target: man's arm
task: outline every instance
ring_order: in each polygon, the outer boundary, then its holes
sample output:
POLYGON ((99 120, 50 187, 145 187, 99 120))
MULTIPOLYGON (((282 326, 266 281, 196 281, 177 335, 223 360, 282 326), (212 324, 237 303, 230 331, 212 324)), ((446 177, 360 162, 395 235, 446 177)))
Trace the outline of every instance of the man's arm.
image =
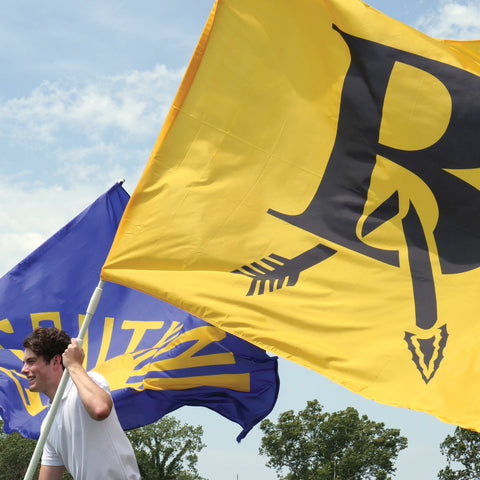
POLYGON ((113 407, 113 401, 109 393, 104 390, 91 379, 82 365, 84 357, 84 353, 79 347, 76 339, 72 338, 71 343, 62 356, 64 367, 68 369, 70 375, 77 388, 81 400, 90 417, 99 421, 108 417, 113 407))
POLYGON ((53 466, 41 465, 38 480, 61 480, 65 467, 63 466, 53 466))

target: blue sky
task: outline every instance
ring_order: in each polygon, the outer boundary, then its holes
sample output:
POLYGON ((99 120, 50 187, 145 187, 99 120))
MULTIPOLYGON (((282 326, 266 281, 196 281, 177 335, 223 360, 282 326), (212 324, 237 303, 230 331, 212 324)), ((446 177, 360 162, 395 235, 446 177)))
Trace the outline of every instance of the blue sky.
MULTIPOLYGON (((0 78, 0 256, 0 275, 6 272, 121 177, 126 177, 125 189, 132 192, 145 165, 214 0, 141 0, 134 2, 111 0, 68 2, 57 0, 4 0, 0 8, 0 60, 3 66, 0 78)), ((331 412, 351 405, 372 419, 400 429, 409 440, 409 447, 399 457, 396 479, 434 479, 445 462, 439 451, 439 444, 454 428, 425 414, 381 405, 353 394, 303 367, 280 360, 281 391, 277 405, 270 418, 275 421, 279 413, 291 409, 297 411, 305 407, 307 400, 316 398, 331 412)), ((258 456, 261 434, 257 427, 239 446, 234 440, 240 428, 205 409, 178 410, 177 416, 185 422, 204 425, 206 448, 200 455, 199 472, 210 480, 276 479, 274 471, 265 467, 266 459, 258 456)), ((475 1, 405 0, 373 0, 370 4, 385 13, 432 36, 465 40, 480 38, 480 6, 475 1)))

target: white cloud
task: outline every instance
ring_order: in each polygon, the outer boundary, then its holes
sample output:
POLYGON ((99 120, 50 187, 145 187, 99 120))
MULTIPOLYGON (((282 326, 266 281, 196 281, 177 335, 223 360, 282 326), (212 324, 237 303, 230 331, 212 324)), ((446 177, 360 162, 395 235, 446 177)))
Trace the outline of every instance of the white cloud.
POLYGON ((438 38, 464 40, 473 40, 480 39, 480 4, 472 1, 463 2, 443 1, 437 10, 421 17, 417 23, 416 27, 431 36, 438 38))
POLYGON ((132 71, 124 75, 97 77, 89 83, 79 84, 64 78, 60 81, 43 83, 25 97, 0 100, 0 166, 0 220, 2 227, 0 234, 0 275, 11 268, 74 217, 121 177, 126 177, 125 190, 132 192, 142 172, 182 77, 184 71, 170 70, 163 66, 157 66, 149 71, 132 71))
POLYGON ((53 206, 63 202, 62 194, 53 187, 61 185, 64 192, 72 192, 84 185, 87 191, 94 188, 97 196, 121 177, 125 177, 128 192, 132 192, 145 166, 182 77, 184 70, 174 70, 158 65, 152 69, 144 71, 131 71, 123 75, 107 76, 97 76, 88 83, 80 83, 65 78, 54 82, 45 82, 23 97, 0 100, 0 172, 12 193, 16 187, 19 195, 40 188, 48 190, 47 198, 57 195, 58 199, 53 201, 53 206))
POLYGON ((105 185, 105 181, 112 183, 122 177, 127 178, 127 190, 131 192, 138 181, 153 147, 153 140, 142 148, 136 148, 132 147, 124 148, 114 143, 108 143, 100 142, 83 147, 71 147, 64 145, 55 152, 59 163, 57 174, 62 178, 66 185, 71 185, 77 183, 91 183, 105 185))
POLYGON ((103 192, 85 184, 74 186, 68 189, 59 187, 47 187, 36 185, 31 185, 27 188, 22 188, 8 183, 6 178, 0 178, 0 223, 3 227, 0 231, 0 277, 39 246, 91 203, 103 192))
POLYGON ((148 135, 158 131, 169 107, 182 76, 182 71, 172 71, 158 64, 152 71, 133 71, 125 75, 96 78, 91 84, 77 85, 72 81, 44 82, 26 97, 7 99, 0 103, 0 135, 12 142, 21 142, 56 143, 66 134, 83 136, 92 141, 97 141, 113 129, 131 137, 148 135))

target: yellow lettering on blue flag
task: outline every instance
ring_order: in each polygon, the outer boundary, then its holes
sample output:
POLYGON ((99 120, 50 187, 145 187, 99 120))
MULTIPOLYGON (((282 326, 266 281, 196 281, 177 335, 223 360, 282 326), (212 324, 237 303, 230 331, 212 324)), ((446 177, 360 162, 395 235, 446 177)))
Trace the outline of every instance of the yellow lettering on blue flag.
POLYGON ((201 355, 199 352, 213 342, 221 341, 225 337, 225 333, 214 327, 205 326, 193 329, 179 335, 173 341, 165 342, 165 337, 154 347, 145 351, 130 353, 118 356, 96 367, 95 370, 104 375, 108 380, 112 390, 129 387, 139 390, 152 389, 182 390, 199 386, 221 387, 239 391, 250 392, 250 377, 248 373, 237 373, 225 374, 219 367, 214 375, 202 373, 201 367, 218 367, 235 364, 235 359, 231 352, 201 355), (184 376, 178 373, 172 374, 173 370, 193 369, 197 369, 197 375, 184 376), (180 353, 164 359, 156 359, 181 346, 186 345, 186 349, 179 349, 180 353), (147 375, 156 372, 154 377, 147 375), (131 378, 134 371, 135 376, 131 378))
MULTIPOLYGON (((105 282, 102 296, 83 342, 86 369, 101 371, 109 382, 118 417, 124 430, 134 428, 154 422, 166 414, 186 405, 205 406, 242 426, 238 440, 271 411, 277 398, 278 386, 277 359, 259 348, 217 328, 178 308, 135 290, 105 282)), ((27 378, 22 374, 23 340, 37 326, 64 329, 72 337, 76 337, 85 319, 85 311, 92 293, 98 283, 98 276, 111 244, 129 197, 120 184, 116 184, 26 258, 0 279, 0 411, 6 432, 18 431, 27 438, 37 438, 48 406, 48 398, 42 394, 29 392, 27 378)))

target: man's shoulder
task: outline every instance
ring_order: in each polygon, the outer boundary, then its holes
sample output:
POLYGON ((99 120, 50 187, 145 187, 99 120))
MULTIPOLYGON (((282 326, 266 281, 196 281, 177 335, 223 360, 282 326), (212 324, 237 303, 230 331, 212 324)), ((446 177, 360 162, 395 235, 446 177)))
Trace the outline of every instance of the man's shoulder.
POLYGON ((94 382, 105 390, 110 392, 110 387, 107 381, 104 376, 97 372, 93 371, 88 371, 90 372, 87 372, 90 377, 94 382))

